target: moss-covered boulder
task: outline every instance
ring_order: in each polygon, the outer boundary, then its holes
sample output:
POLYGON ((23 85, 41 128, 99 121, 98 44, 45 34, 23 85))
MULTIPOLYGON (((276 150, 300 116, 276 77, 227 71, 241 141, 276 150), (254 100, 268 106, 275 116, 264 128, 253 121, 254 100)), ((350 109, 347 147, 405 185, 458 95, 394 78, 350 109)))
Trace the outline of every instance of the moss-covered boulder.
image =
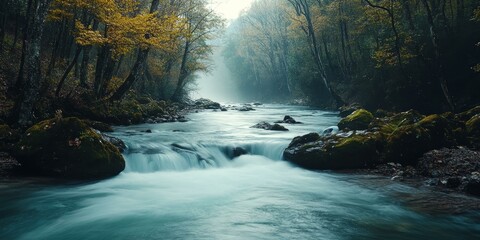
POLYGON ((34 173, 48 176, 81 179, 95 179, 113 177, 125 169, 125 161, 117 148, 110 143, 104 140, 84 122, 76 118, 61 118, 42 121, 26 131, 17 145, 14 154, 21 163, 23 167, 34 173))
POLYGON ((363 130, 367 129, 369 125, 372 121, 374 118, 372 114, 368 111, 364 109, 360 109, 355 111, 351 114, 341 120, 338 125, 339 129, 342 130, 348 129, 351 130, 363 130))
POLYGON ((378 161, 379 155, 377 149, 377 145, 380 138, 377 134, 373 133, 361 134, 354 134, 349 136, 343 137, 336 135, 326 137, 322 137, 315 133, 311 133, 294 139, 284 152, 285 159, 300 166, 308 169, 327 170, 354 169, 368 167, 378 161))
POLYGON ((427 151, 432 149, 431 145, 431 138, 429 132, 425 129, 421 127, 414 125, 409 125, 398 128, 397 130, 386 137, 386 143, 384 155, 384 162, 393 162, 410 165, 415 164, 420 156, 427 151))
POLYGON ((425 117, 416 123, 404 125, 396 129, 387 135, 386 142, 385 160, 391 162, 396 162, 411 165, 415 165, 418 161, 419 157, 426 152, 437 148, 448 147, 464 143, 464 137, 465 127, 463 123, 455 118, 455 115, 448 113, 442 114, 434 114, 425 117))
POLYGON ((339 113, 340 117, 344 118, 353 113, 353 112, 362 108, 359 104, 355 103, 352 104, 346 105, 345 105, 339 108, 339 113))
POLYGON ((412 110, 395 114, 387 114, 383 117, 378 117, 374 119, 368 111, 362 109, 356 111, 345 118, 339 123, 340 132, 329 136, 321 136, 315 133, 295 138, 284 152, 285 159, 309 169, 337 169, 360 168, 378 164, 392 162, 415 166, 422 154, 430 150, 467 144, 467 133, 471 143, 479 140, 480 115, 478 115, 465 124, 457 115, 450 113, 436 114, 425 116, 412 110), (351 130, 366 130, 356 132, 351 130))

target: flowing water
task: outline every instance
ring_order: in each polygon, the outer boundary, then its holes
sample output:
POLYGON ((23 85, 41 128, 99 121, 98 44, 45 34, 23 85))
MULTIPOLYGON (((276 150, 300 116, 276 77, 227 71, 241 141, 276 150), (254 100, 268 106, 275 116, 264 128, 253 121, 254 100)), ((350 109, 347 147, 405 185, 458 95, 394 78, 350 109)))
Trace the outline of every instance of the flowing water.
POLYGON ((449 195, 409 186, 380 177, 308 171, 281 160, 283 150, 293 137, 313 131, 319 132, 340 121, 336 114, 303 107, 276 105, 264 105, 251 112, 220 112, 206 111, 189 115, 190 122, 117 127, 114 135, 124 140, 129 147, 125 154, 127 165, 125 172, 112 179, 88 183, 57 183, 32 181, 0 182, 0 239, 218 239, 480 239, 480 215, 479 210, 457 209, 458 201, 478 204, 478 200, 463 196, 449 195), (288 126, 290 132, 272 132, 248 127, 262 121, 271 122, 282 119, 284 115, 290 115, 305 124, 288 126), (245 149, 249 154, 235 157, 234 148, 245 149))

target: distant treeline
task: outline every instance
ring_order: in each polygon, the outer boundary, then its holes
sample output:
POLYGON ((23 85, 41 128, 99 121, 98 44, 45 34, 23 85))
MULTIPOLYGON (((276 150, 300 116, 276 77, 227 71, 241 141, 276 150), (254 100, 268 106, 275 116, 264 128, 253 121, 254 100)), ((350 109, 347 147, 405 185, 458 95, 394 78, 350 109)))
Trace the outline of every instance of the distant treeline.
POLYGON ((462 109, 480 102, 480 25, 480 1, 475 0, 258 0, 230 27, 224 54, 240 88, 249 98, 267 101, 284 101, 292 99, 306 99, 312 103, 329 108, 356 102, 370 108, 383 108, 397 110, 413 108, 426 112, 462 109))

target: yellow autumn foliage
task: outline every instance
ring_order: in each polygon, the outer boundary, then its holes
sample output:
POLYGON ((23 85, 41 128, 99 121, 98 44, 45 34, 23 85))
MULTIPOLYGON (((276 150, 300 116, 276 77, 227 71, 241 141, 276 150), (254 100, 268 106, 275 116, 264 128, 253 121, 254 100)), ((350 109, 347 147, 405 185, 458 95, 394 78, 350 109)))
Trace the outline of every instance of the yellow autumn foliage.
POLYGON ((53 21, 59 21, 65 19, 75 21, 75 35, 77 44, 84 46, 99 45, 106 45, 111 49, 113 59, 126 54, 139 47, 144 49, 150 47, 166 51, 171 51, 177 43, 179 37, 181 33, 180 21, 176 15, 160 16, 157 12, 153 13, 149 13, 148 9, 140 9, 139 1, 133 0, 55 0, 49 13, 49 19, 53 21), (94 17, 101 25, 100 30, 94 30, 91 21, 87 23, 74 13, 80 9, 86 11, 94 17))

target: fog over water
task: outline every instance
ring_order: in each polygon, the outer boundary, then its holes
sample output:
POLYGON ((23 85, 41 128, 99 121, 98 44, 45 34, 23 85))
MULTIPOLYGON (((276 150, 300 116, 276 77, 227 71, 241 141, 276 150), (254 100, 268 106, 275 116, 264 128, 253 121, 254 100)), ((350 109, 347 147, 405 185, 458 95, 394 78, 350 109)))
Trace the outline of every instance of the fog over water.
POLYGON ((232 103, 241 102, 242 100, 240 93, 238 92, 229 70, 225 64, 224 59, 222 55, 222 47, 219 46, 215 48, 213 53, 211 57, 213 66, 211 72, 207 73, 199 73, 197 80, 197 90, 191 95, 193 99, 202 98, 207 98, 216 101, 226 103, 232 103))

